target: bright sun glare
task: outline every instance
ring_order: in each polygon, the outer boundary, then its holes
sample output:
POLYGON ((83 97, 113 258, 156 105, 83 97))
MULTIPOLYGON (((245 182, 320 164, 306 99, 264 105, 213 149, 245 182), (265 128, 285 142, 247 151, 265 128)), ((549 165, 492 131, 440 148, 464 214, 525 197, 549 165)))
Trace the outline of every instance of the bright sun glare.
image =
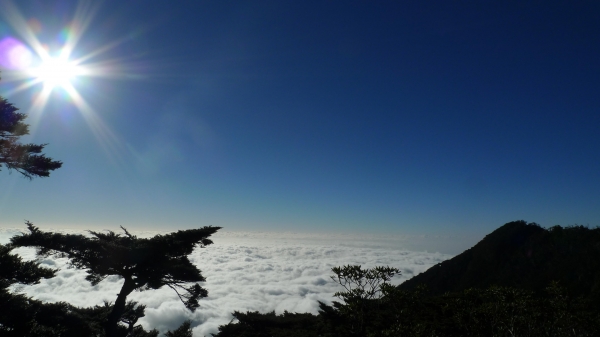
POLYGON ((128 75, 120 73, 121 67, 118 60, 104 59, 97 59, 104 53, 127 41, 126 37, 105 44, 88 53, 82 53, 82 49, 76 52, 78 43, 83 37, 86 30, 90 25, 99 6, 94 2, 87 0, 79 0, 72 20, 66 23, 57 36, 56 40, 50 39, 42 43, 40 36, 52 36, 41 21, 34 18, 26 20, 11 0, 0 0, 0 14, 20 36, 9 36, 0 39, 0 68, 3 72, 3 82, 11 80, 21 82, 7 93, 12 94, 41 84, 42 88, 36 98, 37 106, 43 110, 53 89, 62 89, 60 94, 68 98, 81 110, 89 108, 75 86, 87 86, 89 77, 106 77, 115 78, 128 75), (75 78, 83 79, 76 83, 75 78))
POLYGON ((32 75, 38 80, 51 88, 59 86, 64 88, 71 85, 71 80, 81 74, 81 69, 73 62, 64 57, 58 57, 56 58, 49 58, 43 61, 41 65, 38 67, 31 69, 32 75))

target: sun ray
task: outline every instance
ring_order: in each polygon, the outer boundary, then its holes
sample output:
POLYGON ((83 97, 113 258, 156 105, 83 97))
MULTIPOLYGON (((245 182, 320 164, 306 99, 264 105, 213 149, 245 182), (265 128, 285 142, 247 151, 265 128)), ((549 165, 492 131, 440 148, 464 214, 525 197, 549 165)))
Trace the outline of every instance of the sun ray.
MULTIPOLYGON (((16 87, 3 93, 3 96, 8 96, 13 95, 19 92, 24 91, 42 82, 39 80, 35 79, 37 80, 33 80, 27 81, 16 87)), ((15 81, 17 80, 12 80, 15 81)))
POLYGON ((118 167, 122 167, 125 163, 121 154, 125 152, 119 138, 97 115, 94 110, 71 84, 67 84, 65 89, 78 109, 94 135, 103 150, 111 162, 118 167))
POLYGON ((123 43, 127 40, 127 37, 122 37, 124 38, 119 39, 97 49, 79 58, 74 60, 75 63, 78 64, 82 63, 92 58, 102 54, 109 51, 110 50, 115 48, 123 43))
POLYGON ((75 13, 73 22, 71 24, 71 30, 78 33, 76 34, 68 34, 64 49, 68 57, 91 23, 97 12, 100 7, 98 2, 94 3, 91 1, 79 1, 77 8, 75 13))
POLYGON ((31 134, 34 135, 39 125, 39 121, 48 102, 52 89, 47 86, 43 86, 42 90, 36 95, 33 101, 32 105, 27 112, 29 117, 30 131, 31 134))

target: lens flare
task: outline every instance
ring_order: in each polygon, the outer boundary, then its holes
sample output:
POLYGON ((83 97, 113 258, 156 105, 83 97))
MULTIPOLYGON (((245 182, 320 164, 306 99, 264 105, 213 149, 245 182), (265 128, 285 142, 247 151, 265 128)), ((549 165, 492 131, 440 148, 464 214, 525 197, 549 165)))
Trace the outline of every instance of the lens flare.
POLYGON ((24 70, 28 68, 32 63, 33 59, 33 53, 23 43, 16 39, 11 37, 7 37, 0 41, 0 66, 6 69, 19 70, 24 70))

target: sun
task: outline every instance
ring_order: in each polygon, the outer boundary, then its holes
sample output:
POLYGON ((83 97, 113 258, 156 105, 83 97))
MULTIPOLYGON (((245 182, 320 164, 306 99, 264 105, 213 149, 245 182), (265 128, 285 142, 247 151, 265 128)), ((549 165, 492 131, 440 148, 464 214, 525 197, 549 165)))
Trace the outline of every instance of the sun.
POLYGON ((111 59, 102 57, 103 54, 115 48, 122 43, 127 41, 127 37, 123 37, 100 46, 94 50, 86 52, 78 48, 78 44, 84 37, 84 33, 91 24, 100 7, 96 2, 85 0, 78 0, 73 18, 64 24, 57 35, 45 30, 44 24, 35 18, 25 19, 12 0, 0 0, 0 18, 4 19, 20 36, 8 36, 0 40, 0 68, 3 72, 3 81, 12 81, 20 83, 11 88, 7 94, 11 94, 41 85, 41 90, 35 93, 36 106, 41 112, 51 97, 55 99, 62 97, 73 103, 80 109, 86 104, 78 91, 79 87, 89 85, 91 77, 117 78, 126 77, 121 62, 127 58, 111 59), (56 37, 40 41, 39 37, 50 37, 55 35, 56 37), (55 91, 60 91, 60 95, 50 95, 55 91))
POLYGON ((71 86, 71 81, 83 73, 83 69, 74 62, 69 60, 67 57, 62 57, 49 57, 42 61, 40 65, 30 70, 32 76, 38 81, 42 83, 50 89, 57 87, 66 88, 71 86))

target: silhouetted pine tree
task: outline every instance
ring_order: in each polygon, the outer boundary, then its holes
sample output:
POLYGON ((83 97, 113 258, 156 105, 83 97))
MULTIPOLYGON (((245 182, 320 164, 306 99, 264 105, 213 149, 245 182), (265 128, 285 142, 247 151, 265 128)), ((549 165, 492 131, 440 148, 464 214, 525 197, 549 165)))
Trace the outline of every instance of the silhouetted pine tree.
POLYGON ((199 269, 190 262, 187 256, 198 246, 202 248, 213 243, 208 238, 221 227, 205 227, 198 229, 184 230, 164 235, 158 235, 151 238, 138 238, 123 228, 124 235, 115 234, 114 232, 102 233, 90 231, 91 237, 80 235, 43 232, 27 221, 29 233, 13 237, 10 242, 17 247, 28 246, 38 248, 38 256, 52 255, 69 258, 71 266, 86 270, 88 274, 86 279, 95 285, 111 274, 124 278, 124 283, 111 311, 106 318, 105 329, 107 337, 119 337, 119 323, 126 311, 126 300, 128 295, 135 290, 158 289, 166 285, 174 290, 187 308, 194 311, 199 305, 198 300, 207 296, 207 291, 197 283, 205 281, 199 269))

